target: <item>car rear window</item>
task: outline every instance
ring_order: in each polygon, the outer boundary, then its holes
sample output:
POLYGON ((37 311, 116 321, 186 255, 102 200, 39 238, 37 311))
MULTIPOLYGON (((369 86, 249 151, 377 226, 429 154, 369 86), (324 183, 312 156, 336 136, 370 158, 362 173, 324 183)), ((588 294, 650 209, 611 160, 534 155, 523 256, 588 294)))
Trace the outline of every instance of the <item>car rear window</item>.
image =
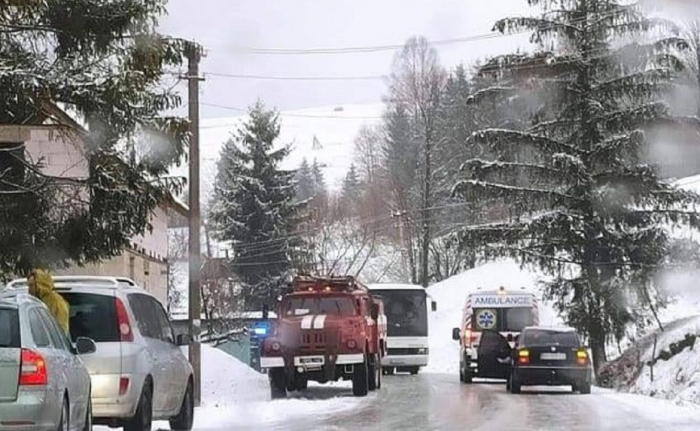
POLYGON ((578 347, 580 344, 577 334, 572 331, 565 331, 538 330, 526 330, 523 334, 523 339, 521 344, 525 346, 549 346, 551 345, 569 347, 578 347))
POLYGON ((17 310, 8 308, 0 308, 0 348, 20 348, 20 337, 18 313, 17 310))
POLYGON ((60 292, 69 304, 70 318, 70 334, 73 341, 80 337, 86 337, 98 342, 116 342, 120 341, 120 336, 119 332, 116 312, 115 299, 111 296, 85 293, 71 292, 60 292))

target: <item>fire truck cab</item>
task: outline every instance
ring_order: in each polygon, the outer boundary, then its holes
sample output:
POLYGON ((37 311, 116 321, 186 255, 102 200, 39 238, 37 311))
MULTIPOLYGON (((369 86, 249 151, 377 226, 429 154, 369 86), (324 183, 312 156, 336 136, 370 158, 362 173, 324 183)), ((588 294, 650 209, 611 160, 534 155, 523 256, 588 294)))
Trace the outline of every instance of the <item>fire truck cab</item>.
POLYGON ((354 396, 365 396, 369 391, 381 388, 381 362, 386 353, 386 320, 382 301, 372 296, 367 288, 353 277, 319 277, 299 276, 292 281, 292 291, 282 297, 270 337, 263 341, 260 365, 268 371, 272 398, 285 398, 287 391, 304 390, 309 380, 324 383, 341 379, 352 381, 354 396))
POLYGON ((534 293, 521 289, 508 290, 504 286, 496 290, 475 292, 468 295, 464 308, 461 327, 453 329, 452 338, 460 343, 460 380, 465 383, 471 383, 474 377, 500 379, 507 379, 510 371, 510 352, 523 327, 539 325, 538 301, 534 293))

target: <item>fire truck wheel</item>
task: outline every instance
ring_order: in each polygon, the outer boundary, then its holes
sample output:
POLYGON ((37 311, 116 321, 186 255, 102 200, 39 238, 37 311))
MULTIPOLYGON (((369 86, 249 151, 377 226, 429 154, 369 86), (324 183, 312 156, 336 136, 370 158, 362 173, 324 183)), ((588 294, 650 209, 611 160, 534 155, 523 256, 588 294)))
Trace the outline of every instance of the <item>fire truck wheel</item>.
POLYGON ((366 362, 361 364, 355 364, 354 369, 352 380, 352 388, 354 396, 366 396, 368 393, 369 380, 368 377, 368 367, 366 362))
POLYGON ((369 378, 368 385, 370 391, 376 390, 381 388, 381 364, 379 359, 377 355, 373 355, 370 360, 369 369, 369 378))
POLYGON ((286 388, 286 377, 284 368, 272 368, 269 372, 269 377, 271 392, 271 398, 274 399, 286 398, 287 393, 286 388))

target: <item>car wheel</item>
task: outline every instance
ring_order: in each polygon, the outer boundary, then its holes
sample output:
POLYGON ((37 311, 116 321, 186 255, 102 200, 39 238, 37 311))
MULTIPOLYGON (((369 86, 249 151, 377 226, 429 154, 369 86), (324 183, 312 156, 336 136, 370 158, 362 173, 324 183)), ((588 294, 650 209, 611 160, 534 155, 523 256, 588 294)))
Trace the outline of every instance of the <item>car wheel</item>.
POLYGON ((194 408, 194 400, 193 387, 191 382, 189 382, 185 393, 183 399, 178 415, 173 418, 169 421, 171 430, 180 431, 189 431, 193 428, 194 408))
POLYGON ((577 386, 577 387, 581 394, 590 394, 591 392, 591 383, 589 382, 584 382, 586 381, 582 382, 577 386))
POLYGON ((521 382, 515 377, 514 373, 511 373, 510 382, 510 392, 513 394, 517 394, 521 393, 521 382))
POLYGON ((64 397, 61 409, 61 413, 58 424, 57 431, 69 431, 69 420, 70 416, 69 405, 68 400, 64 397))
POLYGON ((363 363, 354 365, 354 370, 352 378, 352 388, 354 396, 366 396, 368 392, 369 383, 368 374, 368 368, 367 364, 363 362, 363 363))
POLYGON ((286 398, 287 394, 286 383, 286 377, 284 368, 271 368, 269 371, 269 379, 271 391, 271 398, 274 399, 286 398))
POLYGON ((92 431, 92 405, 90 395, 89 395, 88 399, 88 403, 86 413, 83 430, 86 431, 92 431))
POLYGON ((135 416, 125 424, 124 429, 126 431, 150 431, 152 423, 152 393, 149 385, 145 384, 139 402, 135 416))

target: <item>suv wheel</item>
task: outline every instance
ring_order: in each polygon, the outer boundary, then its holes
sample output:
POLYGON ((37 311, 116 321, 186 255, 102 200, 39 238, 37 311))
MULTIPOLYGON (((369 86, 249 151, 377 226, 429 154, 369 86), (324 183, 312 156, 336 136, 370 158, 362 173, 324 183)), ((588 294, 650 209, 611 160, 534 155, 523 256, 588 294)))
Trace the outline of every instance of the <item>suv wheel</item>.
POLYGON ((69 405, 67 399, 64 397, 61 410, 61 414, 58 425, 57 430, 60 431, 69 431, 69 405))
POLYGON ((366 362, 362 362, 364 363, 354 365, 354 370, 352 378, 352 388, 354 396, 366 396, 368 393, 369 382, 368 375, 368 367, 366 362))
POLYGON ((83 431, 92 431, 92 407, 91 398, 88 398, 88 404, 86 414, 83 431))
POLYGON ((135 416, 125 424, 124 431, 150 431, 152 423, 152 393, 149 385, 145 384, 141 395, 135 416))
POLYGON ((191 382, 189 382, 185 393, 183 399, 178 415, 169 420, 171 430, 182 431, 189 431, 193 428, 194 408, 194 400, 193 387, 191 382))
POLYGON ((286 398, 287 394, 286 385, 286 378, 285 369, 280 367, 281 368, 271 368, 269 371, 269 379, 271 391, 271 398, 273 399, 286 398))

